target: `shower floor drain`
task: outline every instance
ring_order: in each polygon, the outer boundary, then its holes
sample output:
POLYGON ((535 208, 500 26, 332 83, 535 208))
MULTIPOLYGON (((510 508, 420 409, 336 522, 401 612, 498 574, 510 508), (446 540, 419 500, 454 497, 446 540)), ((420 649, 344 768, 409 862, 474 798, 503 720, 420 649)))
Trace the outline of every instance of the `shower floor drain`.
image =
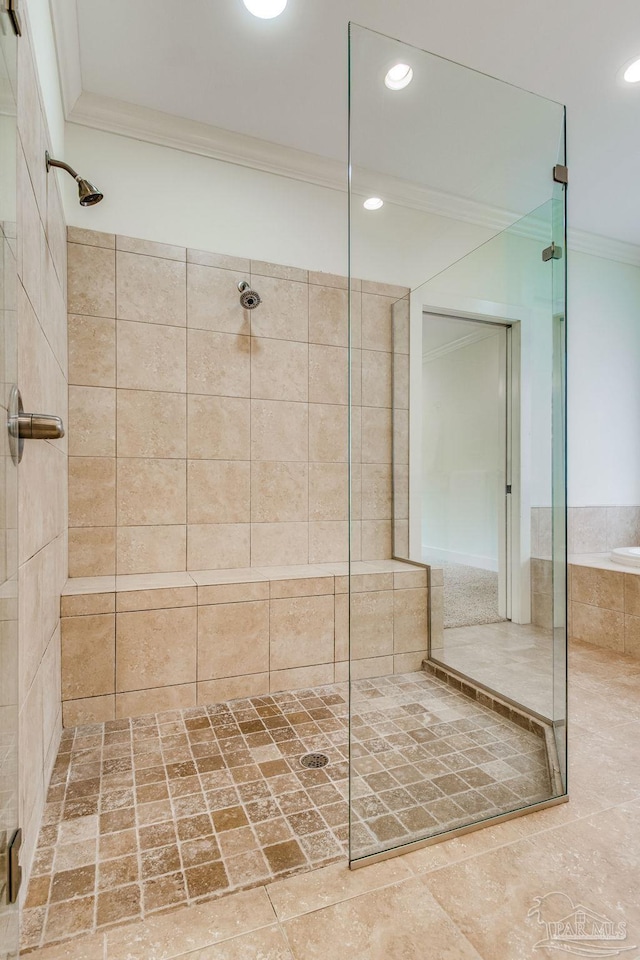
POLYGON ((326 766, 329 762, 328 756, 322 753, 310 753, 300 758, 301 765, 307 768, 313 768, 311 769, 320 768, 326 766))

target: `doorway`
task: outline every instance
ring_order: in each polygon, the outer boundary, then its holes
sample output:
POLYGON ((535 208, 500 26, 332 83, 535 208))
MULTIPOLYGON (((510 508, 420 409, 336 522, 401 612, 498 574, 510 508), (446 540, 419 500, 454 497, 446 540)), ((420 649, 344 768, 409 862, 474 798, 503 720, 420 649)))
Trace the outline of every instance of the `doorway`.
POLYGON ((441 568, 444 590, 443 629, 456 629, 502 622, 511 619, 512 593, 510 530, 513 493, 512 460, 512 328, 510 324, 424 312, 422 324, 422 560, 432 567, 441 568))

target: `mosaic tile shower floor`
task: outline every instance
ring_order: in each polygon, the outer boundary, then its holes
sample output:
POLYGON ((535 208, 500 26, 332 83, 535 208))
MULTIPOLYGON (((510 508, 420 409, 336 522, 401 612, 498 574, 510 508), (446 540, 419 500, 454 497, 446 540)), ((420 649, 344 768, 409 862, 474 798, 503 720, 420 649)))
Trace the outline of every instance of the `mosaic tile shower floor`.
MULTIPOLYGON (((23 918, 23 949, 31 949, 329 864, 346 857, 348 834, 348 711, 346 683, 65 730, 50 789, 23 918), (330 763, 323 769, 302 768, 300 757, 311 750, 327 753, 330 763)), ((417 673, 356 682, 353 693, 353 851, 358 856, 461 824, 471 814, 480 818, 550 796, 550 787, 544 742, 432 677, 417 673)))

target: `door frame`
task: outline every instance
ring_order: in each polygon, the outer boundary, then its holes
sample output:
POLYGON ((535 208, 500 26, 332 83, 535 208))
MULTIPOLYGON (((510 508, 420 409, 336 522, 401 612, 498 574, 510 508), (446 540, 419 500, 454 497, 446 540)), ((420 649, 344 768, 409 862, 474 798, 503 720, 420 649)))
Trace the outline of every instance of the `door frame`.
POLYGON ((530 553, 531 533, 528 472, 522 441, 527 432, 530 415, 523 387, 528 381, 528 374, 523 368, 522 338, 524 333, 522 321, 527 319, 528 311, 502 304, 474 301, 472 311, 464 304, 425 302, 419 289, 411 294, 410 319, 409 423, 410 451, 416 451, 409 459, 409 558, 422 563, 421 497, 422 487, 422 330, 424 314, 484 323, 507 328, 508 347, 504 365, 507 421, 505 432, 507 457, 506 482, 511 484, 511 496, 505 495, 505 540, 507 552, 505 598, 504 610, 507 618, 516 623, 531 623, 530 553))

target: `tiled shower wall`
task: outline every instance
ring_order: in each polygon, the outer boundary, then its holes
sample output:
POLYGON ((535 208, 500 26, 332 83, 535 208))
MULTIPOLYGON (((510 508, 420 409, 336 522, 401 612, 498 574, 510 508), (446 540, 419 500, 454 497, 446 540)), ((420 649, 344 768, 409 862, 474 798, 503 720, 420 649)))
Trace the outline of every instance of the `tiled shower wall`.
MULTIPOLYGON (((594 506, 572 507, 568 508, 568 555, 605 553, 617 547, 640 545, 640 506, 594 506)), ((532 557, 547 559, 551 557, 551 507, 535 507, 531 509, 532 525, 532 557)))
MULTIPOLYGON (((20 817, 24 840, 21 861, 28 875, 51 771, 56 756, 61 727, 60 652, 60 594, 66 580, 67 484, 67 440, 26 442, 19 472, 19 525, 18 529, 19 593, 19 641, 20 817)), ((47 175, 43 155, 49 144, 25 11, 25 29, 18 45, 18 167, 17 262, 18 378, 25 409, 67 417, 66 240, 64 219, 56 174, 47 175)))
MULTIPOLYGON (((345 278, 74 228, 69 230, 69 575, 75 577, 346 561, 348 541, 347 457, 348 448, 347 285, 345 278), (241 309, 237 284, 246 278, 259 293, 263 303, 253 312, 241 309)), ((391 556, 391 438, 392 432, 391 307, 408 290, 364 281, 356 282, 353 298, 354 504, 353 559, 383 559, 391 556)))

